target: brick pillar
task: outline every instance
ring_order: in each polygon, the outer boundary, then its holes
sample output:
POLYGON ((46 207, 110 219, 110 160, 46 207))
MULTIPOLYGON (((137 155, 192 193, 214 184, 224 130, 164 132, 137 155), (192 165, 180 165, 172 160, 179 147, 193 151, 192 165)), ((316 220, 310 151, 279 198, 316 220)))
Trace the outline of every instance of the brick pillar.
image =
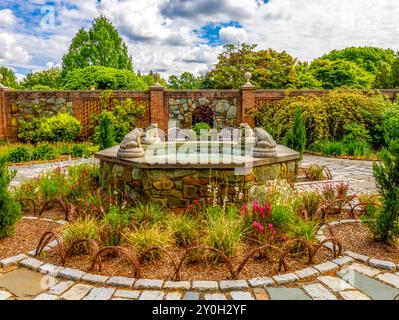
POLYGON ((255 125, 253 118, 249 117, 249 113, 250 111, 255 109, 256 105, 256 88, 251 83, 250 85, 249 81, 245 85, 241 87, 242 103, 241 110, 241 123, 248 123, 249 126, 254 127, 255 125))
POLYGON ((157 83, 150 87, 150 122, 158 124, 158 128, 162 130, 166 135, 168 128, 168 115, 165 108, 164 98, 165 88, 158 83, 157 83))
POLYGON ((7 123, 7 119, 6 100, 6 90, 3 86, 2 88, 0 83, 0 139, 5 139, 9 138, 9 135, 7 123))

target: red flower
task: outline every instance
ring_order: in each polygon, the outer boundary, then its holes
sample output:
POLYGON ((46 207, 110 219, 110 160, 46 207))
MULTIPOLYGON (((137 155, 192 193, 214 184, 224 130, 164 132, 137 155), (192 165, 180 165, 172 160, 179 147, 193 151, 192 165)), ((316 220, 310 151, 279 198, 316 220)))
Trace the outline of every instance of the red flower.
POLYGON ((254 200, 252 206, 253 211, 255 212, 259 210, 259 204, 257 200, 254 200))
POLYGON ((282 235, 281 237, 281 241, 286 241, 287 239, 286 235, 282 235))
POLYGON ((270 231, 273 227, 273 226, 270 222, 267 226, 270 231))
POLYGON ((199 206, 199 200, 197 199, 194 200, 194 205, 197 206, 199 206))
POLYGON ((271 207, 269 203, 266 203, 265 208, 267 213, 270 214, 271 210, 271 207))

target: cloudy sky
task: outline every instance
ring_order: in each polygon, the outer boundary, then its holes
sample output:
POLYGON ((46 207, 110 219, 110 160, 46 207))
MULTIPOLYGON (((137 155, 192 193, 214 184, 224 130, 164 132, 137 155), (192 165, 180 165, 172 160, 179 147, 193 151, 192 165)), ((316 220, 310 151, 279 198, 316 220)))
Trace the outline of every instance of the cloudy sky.
POLYGON ((88 28, 94 18, 102 14, 108 17, 117 28, 125 41, 133 58, 134 68, 143 72, 154 71, 161 72, 164 76, 189 71, 195 73, 206 71, 214 64, 225 43, 258 43, 259 48, 272 48, 278 50, 284 50, 302 60, 310 60, 331 50, 352 46, 377 46, 399 50, 399 0, 393 0, 75 0, 57 0, 53 1, 37 0, 24 1, 0 0, 0 64, 13 68, 20 77, 31 70, 43 69, 60 64, 62 56, 67 50, 72 37, 80 27, 88 28))

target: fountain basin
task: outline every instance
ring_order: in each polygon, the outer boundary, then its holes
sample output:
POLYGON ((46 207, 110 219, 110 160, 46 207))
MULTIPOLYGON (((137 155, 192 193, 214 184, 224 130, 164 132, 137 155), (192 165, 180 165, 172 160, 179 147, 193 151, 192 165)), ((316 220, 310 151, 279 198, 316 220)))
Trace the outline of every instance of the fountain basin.
POLYGON ((295 178, 300 157, 299 153, 279 144, 276 149, 276 156, 271 158, 254 158, 241 151, 235 152, 233 148, 229 153, 222 153, 220 149, 214 149, 215 153, 205 152, 197 145, 198 152, 183 153, 179 154, 173 149, 168 149, 168 142, 164 142, 164 151, 140 158, 122 159, 116 157, 119 145, 96 153, 95 157, 100 160, 101 180, 102 187, 106 189, 111 187, 127 194, 129 198, 136 201, 147 200, 160 202, 165 206, 171 208, 185 208, 196 199, 209 203, 214 203, 215 199, 219 202, 226 198, 228 202, 244 203, 252 190, 263 187, 272 180, 279 179, 295 178))

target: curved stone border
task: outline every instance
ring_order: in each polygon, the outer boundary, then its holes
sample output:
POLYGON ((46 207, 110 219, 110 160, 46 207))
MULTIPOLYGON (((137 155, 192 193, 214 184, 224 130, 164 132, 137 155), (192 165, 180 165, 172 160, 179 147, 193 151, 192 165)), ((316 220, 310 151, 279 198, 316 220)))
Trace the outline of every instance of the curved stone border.
MULTIPOLYGON (((252 288, 263 288, 271 286, 290 284, 300 281, 307 280, 339 270, 341 266, 353 264, 354 258, 347 255, 326 262, 288 273, 275 275, 270 277, 259 277, 246 280, 224 280, 214 281, 210 280, 174 281, 158 279, 137 279, 129 277, 120 277, 116 276, 112 277, 88 273, 78 269, 59 266, 53 264, 47 263, 33 257, 35 254, 35 249, 26 254, 21 254, 1 260, 0 261, 0 267, 8 267, 17 265, 48 275, 68 280, 77 280, 100 285, 107 285, 124 288, 147 289, 177 289, 185 291, 193 290, 200 291, 219 291, 240 290, 252 288)), ((68 222, 63 220, 54 220, 45 218, 29 217, 22 217, 27 220, 36 220, 49 221, 64 225, 68 222)), ((57 247, 57 242, 52 240, 44 249, 44 251, 57 247)))
MULTIPOLYGON (((393 271, 399 270, 399 264, 395 264, 394 262, 390 261, 377 259, 361 254, 350 251, 344 251, 343 254, 356 260, 364 263, 372 267, 393 271)), ((357 219, 345 219, 347 220, 333 221, 327 224, 330 226, 334 226, 342 224, 361 223, 361 221, 357 219)), ((327 238, 324 233, 326 226, 324 225, 317 231, 317 238, 320 242, 327 238)), ((328 249, 333 250, 332 243, 327 243, 323 245, 328 249)))

